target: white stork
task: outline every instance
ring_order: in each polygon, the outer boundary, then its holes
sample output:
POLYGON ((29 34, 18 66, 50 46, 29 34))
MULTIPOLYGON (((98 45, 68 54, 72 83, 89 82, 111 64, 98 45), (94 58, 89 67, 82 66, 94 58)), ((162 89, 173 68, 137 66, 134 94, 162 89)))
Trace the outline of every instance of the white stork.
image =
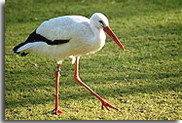
POLYGON ((79 66, 79 59, 81 55, 83 55, 98 52, 104 46, 106 37, 104 31, 112 38, 119 47, 125 51, 124 47, 109 26, 108 19, 101 13, 94 13, 90 19, 82 16, 76 16, 76 15, 57 17, 43 22, 34 32, 30 34, 26 41, 15 46, 13 50, 14 52, 23 56, 27 55, 29 52, 33 52, 39 55, 48 57, 57 61, 57 68, 55 72, 56 80, 56 88, 55 107, 54 112, 58 115, 63 112, 58 109, 59 79, 60 75, 59 71, 61 70, 61 65, 64 59, 68 57, 72 58, 72 63, 75 63, 75 68, 74 79, 88 90, 100 100, 102 104, 102 110, 104 105, 108 111, 109 109, 108 107, 118 110, 118 109, 107 102, 84 83, 82 81, 79 76, 78 68, 79 66))

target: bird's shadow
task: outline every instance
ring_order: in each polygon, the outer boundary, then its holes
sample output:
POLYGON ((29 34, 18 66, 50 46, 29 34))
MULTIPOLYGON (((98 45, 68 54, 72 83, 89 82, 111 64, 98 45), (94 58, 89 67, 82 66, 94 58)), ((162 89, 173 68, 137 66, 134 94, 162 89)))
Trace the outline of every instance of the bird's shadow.
MULTIPOLYGON (((108 88, 104 88, 97 86, 97 82, 91 82, 94 80, 90 79, 86 79, 85 83, 89 83, 90 86, 93 86, 95 91, 100 95, 104 97, 117 97, 117 96, 122 94, 129 95, 136 95, 139 93, 155 93, 160 91, 164 91, 168 89, 170 90, 174 90, 177 88, 181 87, 181 83, 180 82, 166 83, 160 83, 159 85, 153 84, 148 85, 148 84, 141 85, 136 87, 137 86, 129 86, 122 88, 122 86, 125 82, 123 76, 119 77, 113 76, 114 77, 109 77, 108 76, 107 81, 113 81, 113 83, 113 85, 109 85, 109 87, 108 88), (121 84, 119 86, 115 86, 114 83, 117 79, 117 84, 121 84)), ((47 90, 47 87, 55 88, 55 83, 53 82, 49 82, 33 83, 33 85, 31 88, 30 83, 24 82, 26 83, 19 85, 21 86, 16 87, 16 91, 12 88, 8 87, 6 87, 6 91, 12 92, 15 93, 21 93, 22 89, 26 91, 27 90, 31 90, 27 93, 31 93, 30 96, 26 96, 22 98, 16 100, 12 100, 7 97, 5 101, 5 107, 7 108, 11 108, 19 106, 27 107, 26 106, 34 104, 34 105, 39 104, 45 104, 48 102, 53 102, 55 97, 54 95, 54 91, 51 90, 53 89, 47 90), (52 91, 52 94, 48 96, 42 92, 41 95, 33 95, 31 89, 32 91, 35 87, 38 89, 40 88, 44 90, 48 91, 52 91)), ((60 94, 60 100, 66 101, 72 99, 76 100, 89 99, 94 97, 95 96, 90 97, 91 94, 87 94, 90 92, 81 90, 81 92, 71 93, 71 90, 66 91, 68 92, 64 92, 62 91, 60 92, 65 94, 60 94)), ((156 78, 160 79, 168 77, 180 77, 180 73, 178 74, 167 73, 155 74, 146 75, 146 74, 139 73, 132 76, 135 76, 127 79, 132 82, 132 78, 139 79, 150 79, 150 76, 156 77, 156 78)), ((70 86, 80 86, 79 84, 75 82, 72 78, 68 77, 67 82, 63 82, 61 89, 62 88, 66 88, 70 86)), ((21 72, 22 71, 15 71, 16 75, 18 76, 22 75, 25 71, 21 72)), ((96 81, 99 81, 99 77, 98 80, 96 81)), ((103 82, 98 82, 101 83, 103 82)))

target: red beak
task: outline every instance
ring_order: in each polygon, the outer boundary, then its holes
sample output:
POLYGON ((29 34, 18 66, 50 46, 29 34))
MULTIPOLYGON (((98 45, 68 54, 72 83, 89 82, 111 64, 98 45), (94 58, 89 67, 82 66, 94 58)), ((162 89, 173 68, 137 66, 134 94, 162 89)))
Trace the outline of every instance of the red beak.
POLYGON ((113 42, 114 40, 116 44, 124 51, 125 51, 125 49, 123 45, 121 43, 117 37, 111 29, 111 28, 107 26, 102 29, 113 39, 113 42))

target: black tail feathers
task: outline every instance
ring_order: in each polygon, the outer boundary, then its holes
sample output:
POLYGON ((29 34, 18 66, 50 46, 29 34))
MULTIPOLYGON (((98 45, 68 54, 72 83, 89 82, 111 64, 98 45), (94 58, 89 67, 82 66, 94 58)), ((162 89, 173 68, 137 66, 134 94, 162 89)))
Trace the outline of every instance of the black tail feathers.
POLYGON ((34 41, 33 38, 36 33, 36 29, 34 32, 32 32, 24 43, 21 43, 17 45, 13 48, 14 53, 18 54, 22 56, 25 56, 29 53, 21 52, 17 52, 18 49, 24 45, 29 42, 33 42, 34 41))
POLYGON ((17 52, 18 49, 24 45, 25 45, 25 43, 21 43, 17 45, 13 48, 13 52, 22 56, 25 56, 29 53, 21 52, 17 52))

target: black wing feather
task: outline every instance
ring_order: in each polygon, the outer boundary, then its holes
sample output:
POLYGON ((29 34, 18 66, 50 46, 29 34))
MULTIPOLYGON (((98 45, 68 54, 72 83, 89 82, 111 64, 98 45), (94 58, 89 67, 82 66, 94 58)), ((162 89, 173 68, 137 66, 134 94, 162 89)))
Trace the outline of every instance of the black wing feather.
POLYGON ((19 55, 24 56, 28 54, 28 53, 23 52, 21 53, 16 51, 19 49, 19 48, 28 43, 39 42, 44 42, 48 44, 49 45, 57 45, 67 43, 70 41, 68 40, 53 40, 53 41, 46 38, 41 35, 36 33, 36 29, 34 32, 32 32, 24 43, 21 43, 17 45, 13 48, 14 53, 21 54, 19 55))

